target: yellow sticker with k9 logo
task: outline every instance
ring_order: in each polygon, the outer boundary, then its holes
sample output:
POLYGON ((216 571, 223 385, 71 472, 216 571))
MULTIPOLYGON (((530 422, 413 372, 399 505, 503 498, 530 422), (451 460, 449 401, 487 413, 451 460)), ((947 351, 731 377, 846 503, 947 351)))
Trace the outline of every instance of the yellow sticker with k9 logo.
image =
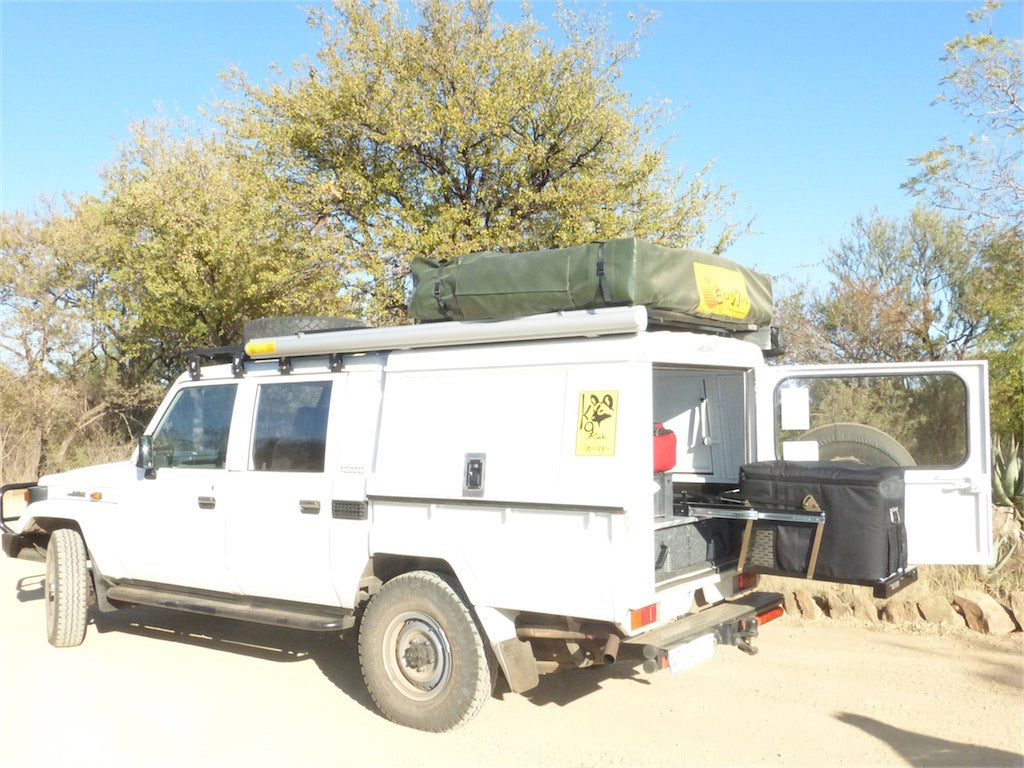
POLYGON ((723 316, 736 319, 744 319, 748 314, 751 304, 743 275, 739 271, 717 266, 694 262, 693 266, 699 295, 699 304, 696 311, 703 314, 723 316))
POLYGON ((613 456, 615 451, 618 399, 618 391, 584 391, 580 393, 576 437, 576 456, 613 456))

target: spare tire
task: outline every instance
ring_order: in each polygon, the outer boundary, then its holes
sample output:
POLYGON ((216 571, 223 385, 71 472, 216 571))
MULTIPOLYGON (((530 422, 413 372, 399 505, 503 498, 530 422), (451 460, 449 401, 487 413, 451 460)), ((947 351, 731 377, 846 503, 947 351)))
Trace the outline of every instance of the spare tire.
POLYGON ((302 332, 358 329, 367 327, 362 321, 349 317, 299 316, 284 316, 282 317, 260 318, 248 321, 244 325, 243 337, 246 344, 249 340, 276 336, 291 335, 302 332))
POLYGON ((799 440, 816 441, 819 446, 819 458, 824 461, 847 461, 872 466, 915 466, 916 462, 911 454, 896 440, 880 430, 866 425, 854 423, 834 423, 815 427, 800 436, 799 440))

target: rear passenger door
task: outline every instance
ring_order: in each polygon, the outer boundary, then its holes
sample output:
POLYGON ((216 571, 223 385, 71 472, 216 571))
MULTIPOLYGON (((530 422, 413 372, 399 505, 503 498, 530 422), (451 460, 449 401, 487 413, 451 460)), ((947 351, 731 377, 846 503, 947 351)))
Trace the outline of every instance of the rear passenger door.
POLYGON ((344 375, 320 376, 290 375, 261 381, 255 377, 248 379, 253 416, 248 449, 244 464, 233 466, 228 478, 232 487, 227 523, 227 568, 245 595, 328 605, 339 604, 330 574, 331 477, 324 470, 333 459, 334 447, 328 439, 332 401, 343 386, 344 375))
POLYGON ((902 467, 905 487, 908 564, 974 564, 992 561, 991 464, 987 363, 980 361, 934 363, 789 366, 772 366, 758 370, 756 382, 757 414, 757 460, 777 459, 847 461, 863 465, 902 467))

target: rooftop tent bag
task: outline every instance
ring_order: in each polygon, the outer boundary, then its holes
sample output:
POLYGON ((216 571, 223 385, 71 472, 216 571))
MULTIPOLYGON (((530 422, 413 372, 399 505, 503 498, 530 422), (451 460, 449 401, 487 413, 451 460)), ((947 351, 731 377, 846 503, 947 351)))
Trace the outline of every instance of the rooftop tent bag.
POLYGON ((770 278, 716 255, 695 250, 667 248, 630 237, 567 248, 516 253, 475 252, 441 264, 417 257, 412 266, 414 290, 410 304, 410 315, 418 321, 499 319, 552 312, 620 305, 642 305, 741 331, 769 325, 773 310, 770 278))
MULTIPOLYGON (((740 469, 739 493, 755 510, 768 511, 821 509, 825 514, 820 550, 812 578, 847 583, 874 584, 907 568, 907 539, 904 521, 904 490, 903 469, 898 467, 869 467, 846 462, 814 462, 766 461, 743 465, 740 469)), ((771 573, 804 575, 808 568, 815 526, 799 523, 758 521, 754 524, 750 548, 752 559, 744 566, 749 570, 771 573)))

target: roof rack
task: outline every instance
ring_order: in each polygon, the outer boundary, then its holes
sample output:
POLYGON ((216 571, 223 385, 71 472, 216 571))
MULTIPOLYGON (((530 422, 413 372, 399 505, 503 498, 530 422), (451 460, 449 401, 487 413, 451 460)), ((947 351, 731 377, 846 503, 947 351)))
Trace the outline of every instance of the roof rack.
POLYGON ((201 365, 206 364, 230 363, 232 374, 236 377, 241 377, 244 373, 244 362, 251 359, 245 353, 243 346, 239 345, 195 349, 186 353, 187 369, 192 380, 198 380, 201 376, 201 365))

